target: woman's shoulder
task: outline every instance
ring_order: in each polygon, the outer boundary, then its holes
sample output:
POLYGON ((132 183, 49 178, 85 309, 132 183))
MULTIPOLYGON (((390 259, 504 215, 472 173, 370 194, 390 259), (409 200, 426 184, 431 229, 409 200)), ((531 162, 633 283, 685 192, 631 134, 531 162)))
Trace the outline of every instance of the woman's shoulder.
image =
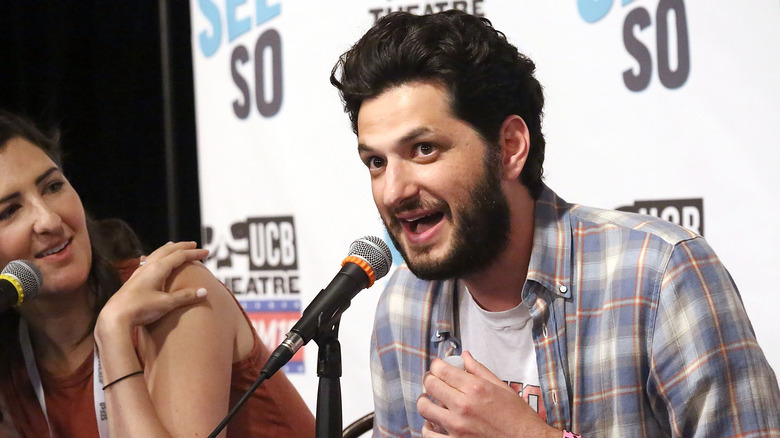
POLYGON ((165 315, 155 324, 147 327, 149 335, 158 339, 171 336, 174 332, 181 333, 185 336, 200 335, 220 338, 224 341, 236 346, 233 352, 234 360, 242 359, 249 354, 254 346, 254 334, 239 303, 225 285, 218 280, 208 268, 199 262, 188 262, 172 272, 165 286, 166 293, 175 293, 183 289, 196 289, 205 288, 207 292, 206 299, 199 303, 177 309, 165 315))
POLYGON ((207 291, 206 297, 203 301, 171 311, 161 319, 170 319, 179 320, 185 318, 217 323, 211 319, 235 314, 235 312, 240 312, 238 305, 233 298, 231 292, 214 276, 209 269, 199 262, 188 262, 177 268, 169 275, 163 287, 164 291, 171 294, 179 293, 184 290, 197 290, 203 288, 207 291))

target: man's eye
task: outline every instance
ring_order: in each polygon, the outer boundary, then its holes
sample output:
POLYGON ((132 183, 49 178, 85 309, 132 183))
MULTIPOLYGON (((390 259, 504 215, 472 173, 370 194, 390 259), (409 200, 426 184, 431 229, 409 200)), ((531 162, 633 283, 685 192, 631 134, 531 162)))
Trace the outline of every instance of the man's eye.
POLYGON ((366 161, 366 164, 369 169, 375 169, 383 167, 386 161, 382 158, 374 156, 371 156, 373 157, 369 157, 366 161))
POLYGON ((429 143, 421 143, 417 145, 416 146, 417 154, 422 156, 426 156, 432 154, 435 150, 435 146, 429 143))

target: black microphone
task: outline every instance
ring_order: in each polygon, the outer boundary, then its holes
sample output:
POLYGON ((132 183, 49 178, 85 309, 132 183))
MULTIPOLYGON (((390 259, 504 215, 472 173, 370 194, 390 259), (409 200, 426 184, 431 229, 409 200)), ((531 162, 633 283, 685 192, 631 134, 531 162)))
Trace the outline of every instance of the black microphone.
POLYGON ((350 245, 349 254, 342 262, 342 268, 326 288, 319 293, 303 312, 299 320, 287 334, 285 339, 272 354, 261 373, 269 378, 293 357, 295 353, 319 333, 330 328, 349 306, 352 298, 363 289, 372 286, 374 281, 385 276, 392 265, 392 255, 388 246, 383 240, 374 236, 366 236, 356 240, 350 245))
POLYGON ((349 307, 351 299, 361 290, 371 286, 374 282, 387 274, 392 264, 392 256, 388 246, 383 240, 373 236, 366 236, 354 241, 350 246, 349 255, 342 261, 342 268, 327 287, 320 292, 303 312, 299 320, 287 334, 285 340, 275 349, 262 369, 258 378, 209 436, 213 438, 219 434, 264 380, 269 378, 291 359, 298 350, 316 336, 333 327, 343 311, 349 307))
POLYGON ((0 272, 0 313, 13 306, 21 304, 37 297, 41 288, 43 281, 43 277, 39 268, 33 263, 27 260, 13 260, 0 272))

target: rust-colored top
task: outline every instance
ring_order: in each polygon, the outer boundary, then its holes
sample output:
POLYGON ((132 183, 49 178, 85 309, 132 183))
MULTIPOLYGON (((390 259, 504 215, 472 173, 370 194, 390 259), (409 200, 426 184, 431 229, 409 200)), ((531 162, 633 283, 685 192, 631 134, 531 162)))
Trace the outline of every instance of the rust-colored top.
MULTIPOLYGON (((315 419, 296 390, 280 370, 273 377, 262 384, 227 426, 228 438, 261 437, 315 437, 315 419)), ((18 339, 18 315, 14 312, 3 312, 0 330, 0 392, 21 438, 49 437, 48 428, 42 411, 27 373, 18 339)), ((91 355, 69 376, 54 376, 41 369, 39 371, 44 389, 48 414, 56 437, 70 437, 99 438, 94 408, 93 385, 93 355, 91 355)), ((247 357, 233 363, 230 393, 230 408, 236 403, 256 380, 271 353, 259 339, 246 314, 241 310, 254 334, 254 347, 247 357)), ((126 280, 138 265, 138 260, 118 266, 122 280, 126 280)), ((204 436, 209 435, 210 431, 204 431, 204 436)))

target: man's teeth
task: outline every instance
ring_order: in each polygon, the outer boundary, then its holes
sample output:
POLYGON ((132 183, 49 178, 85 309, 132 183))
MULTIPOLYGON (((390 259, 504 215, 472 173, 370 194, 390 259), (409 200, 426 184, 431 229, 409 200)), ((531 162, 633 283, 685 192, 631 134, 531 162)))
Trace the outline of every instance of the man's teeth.
POLYGON ((430 215, 424 214, 426 215, 421 215, 416 217, 405 219, 409 222, 413 222, 430 215))
POLYGON ((67 241, 58 246, 45 251, 40 254, 40 257, 44 257, 58 252, 65 248, 67 246, 68 242, 67 241))
POLYGON ((418 225, 419 225, 419 220, 425 217, 427 217, 423 215, 418 217, 406 219, 404 220, 408 223, 410 230, 414 233, 416 233, 418 225))
POLYGON ((418 228, 420 224, 425 223, 428 221, 432 221, 435 215, 436 214, 425 214, 427 215, 422 215, 413 218, 405 219, 405 221, 409 226, 410 232, 417 233, 418 228))

